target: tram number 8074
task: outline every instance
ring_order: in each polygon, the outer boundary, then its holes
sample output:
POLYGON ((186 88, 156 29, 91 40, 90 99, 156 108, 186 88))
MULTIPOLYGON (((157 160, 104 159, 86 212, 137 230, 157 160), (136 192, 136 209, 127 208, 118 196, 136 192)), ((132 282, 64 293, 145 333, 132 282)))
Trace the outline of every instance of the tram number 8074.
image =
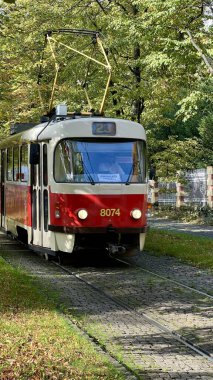
POLYGON ((120 210, 118 207, 117 209, 111 208, 105 208, 107 209, 102 208, 101 210, 100 208, 100 216, 103 217, 118 216, 120 216, 121 215, 120 210))

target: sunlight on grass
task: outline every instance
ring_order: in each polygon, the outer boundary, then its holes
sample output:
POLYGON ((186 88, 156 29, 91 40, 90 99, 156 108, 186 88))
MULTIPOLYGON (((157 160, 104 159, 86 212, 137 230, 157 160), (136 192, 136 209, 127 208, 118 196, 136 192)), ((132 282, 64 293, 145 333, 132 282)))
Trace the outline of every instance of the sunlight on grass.
POLYGON ((63 318, 57 312, 53 301, 47 300, 40 294, 40 290, 33 285, 31 280, 28 276, 21 272, 12 268, 0 258, 0 372, 0 379, 34 379, 38 380, 45 379, 107 379, 111 380, 116 379, 124 379, 102 355, 98 354, 92 345, 83 337, 63 318))
POLYGON ((183 261, 197 266, 201 268, 206 268, 213 269, 213 239, 209 238, 193 236, 188 234, 163 231, 161 231, 151 228, 147 235, 145 246, 145 251, 149 252, 155 255, 173 256, 183 261))

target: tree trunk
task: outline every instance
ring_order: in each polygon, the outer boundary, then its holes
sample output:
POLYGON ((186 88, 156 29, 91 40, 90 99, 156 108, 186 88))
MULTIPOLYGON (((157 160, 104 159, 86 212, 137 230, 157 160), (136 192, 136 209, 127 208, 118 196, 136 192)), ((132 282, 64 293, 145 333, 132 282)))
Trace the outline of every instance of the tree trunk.
MULTIPOLYGON (((140 95, 135 99, 133 100, 132 107, 132 119, 135 120, 140 123, 141 115, 144 109, 144 100, 140 95)), ((134 76, 134 79, 136 84, 136 88, 140 88, 141 78, 141 70, 140 66, 137 64, 133 67, 132 71, 134 76)), ((140 57, 140 46, 138 42, 137 42, 134 47, 133 56, 134 56, 134 60, 138 60, 140 57)), ((136 18, 139 11, 136 5, 132 5, 132 13, 136 18)))

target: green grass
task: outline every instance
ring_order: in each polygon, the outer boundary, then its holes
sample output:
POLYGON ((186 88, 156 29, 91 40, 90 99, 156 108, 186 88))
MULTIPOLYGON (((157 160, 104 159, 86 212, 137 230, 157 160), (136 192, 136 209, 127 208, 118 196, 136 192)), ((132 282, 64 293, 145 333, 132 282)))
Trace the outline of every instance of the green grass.
POLYGON ((169 232, 164 230, 159 230, 151 228, 148 233, 146 239, 144 250, 158 256, 170 256, 175 257, 179 259, 184 262, 192 264, 201 268, 208 268, 213 270, 213 239, 209 238, 193 236, 188 234, 180 233, 169 232))
POLYGON ((96 352, 93 345, 85 338, 58 313, 56 309, 55 304, 51 297, 47 300, 41 293, 40 289, 33 283, 30 277, 6 264, 4 260, 0 257, 0 379, 15 380, 44 380, 48 379, 79 380, 86 379, 97 380, 107 379, 111 380, 124 378, 101 354, 96 352))

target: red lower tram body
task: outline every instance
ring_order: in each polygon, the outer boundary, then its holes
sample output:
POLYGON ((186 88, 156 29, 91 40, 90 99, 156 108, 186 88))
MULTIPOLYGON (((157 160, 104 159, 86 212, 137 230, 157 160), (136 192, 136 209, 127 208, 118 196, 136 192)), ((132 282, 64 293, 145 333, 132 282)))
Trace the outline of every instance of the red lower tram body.
MULTIPOLYGON (((66 240, 66 237, 72 235, 76 238, 71 251, 88 248, 97 249, 107 248, 111 253, 123 255, 131 255, 142 249, 147 223, 146 219, 147 199, 147 194, 73 194, 55 193, 49 190, 48 195, 49 221, 48 219, 48 233, 52 233, 52 240, 59 235, 66 240), (132 215, 132 210, 141 210, 141 217, 135 220, 132 215), (87 215, 86 219, 80 219, 78 215, 81 210, 86 211, 87 215)), ((33 240, 33 231, 40 226, 33 226, 33 210, 32 187, 23 185, 6 184, 5 189, 5 207, 6 229, 22 238, 27 234, 27 240, 29 244, 39 246, 39 242, 33 240)), ((57 245, 52 246, 41 242, 41 247, 46 248, 50 254, 55 254, 61 250, 57 245)))
POLYGON ((125 254, 129 254, 140 248, 140 237, 145 234, 147 221, 146 223, 147 196, 143 194, 128 194, 118 195, 114 194, 110 195, 92 194, 62 194, 50 193, 50 205, 51 205, 49 230, 56 232, 75 234, 76 238, 75 245, 76 249, 83 247, 104 248, 112 249, 116 253, 125 254), (132 218, 132 210, 141 210, 141 217, 137 219, 132 218), (85 210, 88 215, 85 220, 79 219, 78 214, 80 210, 85 210), (54 213, 57 209, 57 214, 54 213))

